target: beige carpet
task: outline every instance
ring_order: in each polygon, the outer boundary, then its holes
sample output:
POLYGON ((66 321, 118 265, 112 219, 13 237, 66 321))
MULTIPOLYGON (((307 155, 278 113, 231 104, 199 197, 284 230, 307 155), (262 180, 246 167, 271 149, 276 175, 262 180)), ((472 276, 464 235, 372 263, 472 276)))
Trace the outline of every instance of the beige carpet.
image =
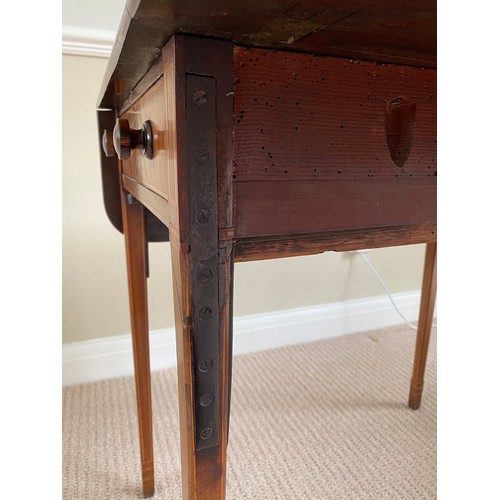
MULTIPOLYGON (((259 499, 363 499, 420 500, 436 498, 436 378, 435 331, 432 336, 421 410, 413 411, 406 406, 413 355, 415 333, 403 326, 236 357, 234 361, 227 495, 228 500, 259 499)), ((63 500, 92 499, 123 500, 141 498, 138 438, 133 378, 128 377, 67 388, 63 392, 63 500)), ((178 434, 176 371, 171 369, 153 373, 153 397, 156 475, 156 499, 169 500, 181 498, 178 434)))

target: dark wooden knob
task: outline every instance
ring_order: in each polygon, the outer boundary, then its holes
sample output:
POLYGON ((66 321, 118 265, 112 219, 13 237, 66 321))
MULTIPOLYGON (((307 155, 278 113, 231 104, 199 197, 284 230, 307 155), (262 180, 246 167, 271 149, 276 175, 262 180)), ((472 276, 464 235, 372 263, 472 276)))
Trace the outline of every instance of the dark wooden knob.
POLYGON ((103 146, 106 156, 114 156, 110 143, 112 142, 115 150, 120 159, 126 159, 130 158, 131 149, 140 149, 148 159, 153 159, 153 134, 151 121, 144 122, 142 129, 136 130, 130 128, 128 120, 123 118, 118 118, 112 133, 108 131, 104 132, 102 140, 103 146))

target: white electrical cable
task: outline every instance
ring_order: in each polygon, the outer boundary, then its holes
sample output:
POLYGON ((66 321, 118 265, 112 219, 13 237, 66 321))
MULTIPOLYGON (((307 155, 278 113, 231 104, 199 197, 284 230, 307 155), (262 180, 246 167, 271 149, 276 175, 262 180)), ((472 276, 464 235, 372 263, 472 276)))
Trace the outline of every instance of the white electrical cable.
MULTIPOLYGON (((418 327, 410 322, 402 313, 397 306, 388 288, 383 280, 377 271, 369 260, 366 256, 364 251, 355 252, 362 256, 363 259, 374 274, 377 278, 384 289, 396 311, 410 328, 411 328, 417 331, 418 327)), ((435 327, 434 323, 432 326, 435 327)))

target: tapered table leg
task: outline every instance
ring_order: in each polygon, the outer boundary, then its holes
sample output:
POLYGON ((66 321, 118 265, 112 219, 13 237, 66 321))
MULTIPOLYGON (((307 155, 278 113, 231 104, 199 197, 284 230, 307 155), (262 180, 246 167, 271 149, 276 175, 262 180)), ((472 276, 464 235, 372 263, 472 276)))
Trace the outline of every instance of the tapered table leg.
POLYGON ((137 401, 143 489, 144 498, 151 497, 154 493, 154 478, 151 388, 149 350, 148 310, 147 299, 146 240, 144 207, 133 199, 130 195, 122 193, 122 206, 124 233, 125 237, 131 322, 134 362, 136 395, 137 401))
POLYGON ((409 407, 416 410, 420 407, 424 381, 424 375, 431 331, 436 294, 436 261, 437 247, 436 243, 428 243, 426 251, 420 309, 415 354, 413 372, 411 383, 409 399, 409 407))
POLYGON ((232 285, 232 255, 222 246, 219 261, 215 263, 216 273, 202 266, 194 270, 198 263, 192 262, 189 254, 172 231, 170 235, 172 258, 177 354, 183 499, 216 500, 225 498, 226 480, 226 452, 228 431, 231 363, 232 285), (216 298, 214 311, 212 304, 214 290, 216 298), (208 338, 208 344, 203 344, 208 338))
POLYGON ((181 37, 175 40, 175 66, 172 84, 167 86, 167 107, 173 124, 171 145, 176 147, 172 162, 174 174, 171 179, 173 196, 168 217, 173 269, 181 444, 183 499, 212 500, 224 499, 226 487, 226 449, 228 436, 229 402, 231 368, 233 244, 234 230, 232 223, 232 186, 233 164, 232 160, 233 78, 233 46, 226 42, 181 37))

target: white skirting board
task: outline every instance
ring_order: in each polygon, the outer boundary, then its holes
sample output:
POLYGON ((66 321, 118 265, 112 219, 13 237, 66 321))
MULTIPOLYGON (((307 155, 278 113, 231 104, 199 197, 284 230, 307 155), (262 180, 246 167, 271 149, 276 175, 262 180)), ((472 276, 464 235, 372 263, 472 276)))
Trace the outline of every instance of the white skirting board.
MULTIPOLYGON (((401 324, 402 320, 395 310, 387 296, 381 296, 315 306, 234 318, 234 328, 233 353, 236 355, 334 337, 342 335, 401 324)), ((132 344, 130 335, 124 335, 64 345, 62 349, 62 384, 66 386, 103 380, 133 374, 132 344)), ((175 334, 174 328, 150 331, 150 360, 152 371, 176 366, 175 334)), ((417 321, 420 296, 420 290, 392 295, 394 300, 402 313, 410 321, 417 321)))

